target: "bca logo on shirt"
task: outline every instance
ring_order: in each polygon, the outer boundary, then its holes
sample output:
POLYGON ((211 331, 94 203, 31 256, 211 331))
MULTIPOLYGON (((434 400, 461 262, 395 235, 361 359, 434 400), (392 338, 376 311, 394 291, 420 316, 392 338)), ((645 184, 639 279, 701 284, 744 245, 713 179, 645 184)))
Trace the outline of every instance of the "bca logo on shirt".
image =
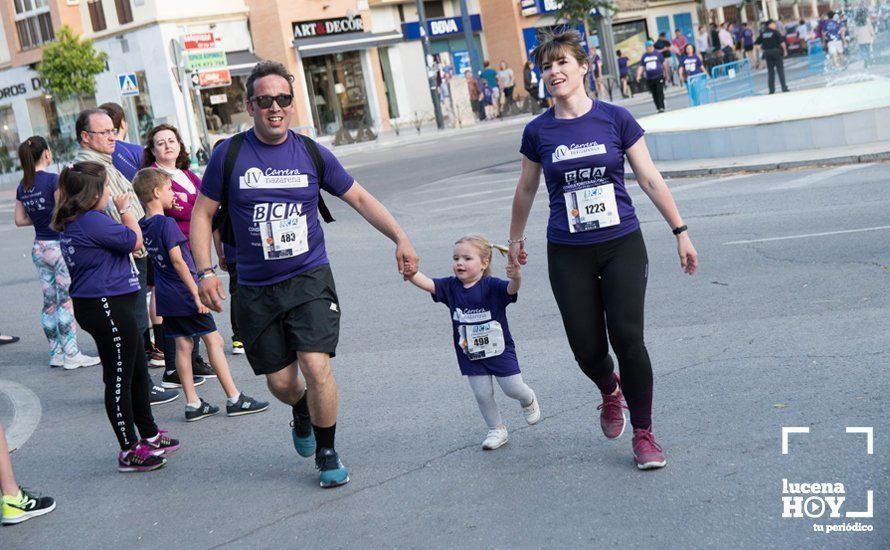
POLYGON ((572 170, 565 172, 565 183, 568 184, 579 182, 588 181, 595 178, 600 178, 604 177, 606 168, 604 167, 595 167, 591 168, 587 168, 576 170, 572 170))
POLYGON ((239 189, 275 189, 298 188, 308 186, 308 174, 300 174, 299 170, 283 169, 275 169, 269 168, 264 173, 261 169, 254 167, 250 167, 243 175, 239 177, 239 189))
POLYGON ((578 144, 572 144, 571 146, 561 145, 557 146, 552 155, 552 162, 555 163, 565 160, 603 154, 607 153, 605 145, 599 144, 595 141, 591 142, 578 144))

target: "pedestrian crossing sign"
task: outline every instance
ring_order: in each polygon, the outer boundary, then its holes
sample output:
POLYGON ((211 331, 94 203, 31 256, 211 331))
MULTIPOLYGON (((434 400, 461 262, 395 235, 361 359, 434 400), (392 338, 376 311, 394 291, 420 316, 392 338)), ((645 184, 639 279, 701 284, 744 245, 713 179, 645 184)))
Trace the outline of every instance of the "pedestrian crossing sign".
POLYGON ((125 74, 119 74, 118 77, 119 87, 122 97, 134 96, 139 95, 139 89, 135 73, 127 73, 125 74))

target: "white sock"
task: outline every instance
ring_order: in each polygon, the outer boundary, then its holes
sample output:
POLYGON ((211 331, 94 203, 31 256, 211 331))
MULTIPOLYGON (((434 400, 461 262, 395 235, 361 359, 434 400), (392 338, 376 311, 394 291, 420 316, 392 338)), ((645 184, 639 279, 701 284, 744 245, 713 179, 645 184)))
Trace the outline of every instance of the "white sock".
POLYGON ((241 394, 239 391, 235 396, 227 398, 228 403, 233 405, 237 403, 237 402, 240 398, 241 394))
POLYGON ((199 401, 194 403, 187 403, 187 408, 196 409, 200 408, 201 404, 200 398, 199 401))

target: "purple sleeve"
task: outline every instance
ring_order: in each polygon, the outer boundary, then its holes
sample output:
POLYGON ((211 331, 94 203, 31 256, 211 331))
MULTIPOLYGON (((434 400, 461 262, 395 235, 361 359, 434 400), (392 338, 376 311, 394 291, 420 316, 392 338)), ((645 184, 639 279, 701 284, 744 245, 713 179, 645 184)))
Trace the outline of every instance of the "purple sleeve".
POLYGON ((222 188, 223 166, 225 154, 231 142, 231 138, 215 149, 212 154, 203 176, 199 190, 200 193, 215 201, 220 202, 222 194, 222 188))
POLYGON ((447 277, 445 278, 434 278, 433 281, 434 282, 435 292, 431 295, 434 302, 442 303, 450 307, 450 302, 448 292, 449 283, 451 278, 447 277))
POLYGON ((520 149, 520 153, 530 160, 537 163, 541 164, 541 158, 537 149, 536 136, 534 135, 534 131, 531 127, 531 124, 527 124, 523 132, 522 140, 520 149))
POLYGON ((81 216, 81 226, 83 230, 95 243, 104 248, 121 253, 133 253, 137 239, 136 232, 124 225, 117 222, 105 214, 94 210, 95 214, 88 213, 81 216))
POLYGON ((495 295, 500 304, 505 307, 510 304, 516 302, 518 298, 518 293, 516 294, 510 295, 508 291, 509 281, 497 278, 492 279, 493 284, 491 290, 495 295))
POLYGON ((346 193, 352 186, 355 180, 345 169, 336 157, 327 148, 318 143, 319 152, 324 162, 324 175, 319 187, 324 190, 333 195, 339 197, 346 193))
POLYGON ((161 232, 161 239, 164 249, 168 251, 188 241, 174 219, 169 217, 165 217, 163 226, 161 232))
POLYGON ((644 131, 629 111, 623 107, 615 106, 615 121, 622 147, 625 151, 631 147, 644 135, 644 131))

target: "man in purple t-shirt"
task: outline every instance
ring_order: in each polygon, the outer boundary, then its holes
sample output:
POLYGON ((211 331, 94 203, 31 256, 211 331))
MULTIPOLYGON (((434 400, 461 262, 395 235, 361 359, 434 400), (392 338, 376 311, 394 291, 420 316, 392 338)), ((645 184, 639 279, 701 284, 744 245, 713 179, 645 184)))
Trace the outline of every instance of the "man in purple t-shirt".
POLYGON ((658 112, 665 111, 664 98, 665 77, 664 70, 664 56, 658 51, 656 51, 654 42, 650 40, 646 42, 646 51, 641 58, 637 73, 637 82, 645 72, 646 82, 652 96, 658 112))
POLYGON ((247 108, 255 127, 215 148, 205 173, 200 194, 193 210, 190 236, 202 300, 211 309, 221 312, 224 295, 210 257, 212 220, 225 196, 227 217, 232 231, 239 279, 239 299, 235 312, 247 358, 255 374, 265 376, 272 395, 293 409, 292 439, 298 453, 307 458, 314 453, 322 487, 336 487, 350 480, 334 448, 338 400, 338 391, 329 360, 334 356, 339 336, 340 309, 317 210, 321 188, 345 201, 378 230, 395 242, 398 270, 407 280, 417 272, 418 259, 410 240, 389 212, 348 174, 331 152, 315 143, 323 166, 316 170, 309 144, 289 129, 293 112, 293 76, 278 62, 264 60, 255 66, 246 83, 247 108), (306 392, 298 374, 298 368, 306 381, 306 392))

